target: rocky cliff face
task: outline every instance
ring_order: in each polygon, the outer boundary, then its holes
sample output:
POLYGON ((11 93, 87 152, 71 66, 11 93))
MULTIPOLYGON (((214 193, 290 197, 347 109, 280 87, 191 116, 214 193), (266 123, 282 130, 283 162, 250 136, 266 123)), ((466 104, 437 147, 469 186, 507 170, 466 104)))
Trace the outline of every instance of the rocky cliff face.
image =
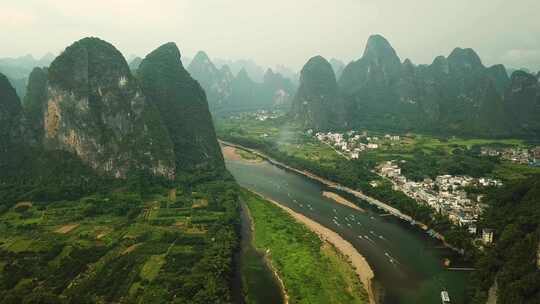
POLYGON ((197 81, 192 78, 182 65, 180 53, 175 43, 167 43, 152 52, 145 57, 140 66, 138 72, 144 92, 156 105, 171 137, 176 156, 177 170, 189 170, 207 166, 218 167, 224 167, 222 154, 216 137, 205 93, 197 81))
POLYGON ((119 178, 125 178, 131 170, 149 171, 152 175, 173 178, 175 173, 173 149, 167 131, 161 122, 158 111, 145 97, 121 53, 110 44, 97 38, 84 38, 68 47, 63 53, 54 60, 49 69, 47 89, 47 100, 44 110, 44 142, 47 149, 68 151, 76 155, 95 170, 119 178))
POLYGON ((5 75, 0 74, 0 153, 6 152, 9 146, 20 140, 22 135, 22 120, 23 114, 21 104, 16 92, 5 75))
POLYGON ((334 72, 329 62, 321 56, 317 56, 310 59, 304 66, 301 72, 300 82, 300 86, 293 101, 291 116, 305 128, 312 128, 317 130, 321 130, 338 127, 341 119, 339 116, 340 101, 338 95, 338 88, 334 72))

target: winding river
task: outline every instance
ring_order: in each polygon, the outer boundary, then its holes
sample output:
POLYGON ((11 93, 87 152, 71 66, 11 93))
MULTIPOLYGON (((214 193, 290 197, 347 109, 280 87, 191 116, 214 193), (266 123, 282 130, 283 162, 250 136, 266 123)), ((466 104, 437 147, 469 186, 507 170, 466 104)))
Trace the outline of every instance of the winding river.
POLYGON ((374 288, 381 304, 396 304, 441 303, 440 292, 447 289, 453 303, 465 303, 465 290, 467 282, 467 273, 459 271, 448 271, 443 265, 443 261, 446 257, 452 261, 452 266, 460 265, 459 257, 452 251, 442 246, 440 242, 431 238, 419 229, 397 218, 380 213, 368 204, 345 193, 338 194, 357 204, 365 210, 356 210, 340 204, 322 195, 323 191, 337 192, 320 183, 301 175, 280 168, 265 161, 257 162, 227 158, 226 163, 227 167, 241 186, 257 192, 282 204, 316 221, 337 233, 352 244, 366 259, 375 273, 374 288))

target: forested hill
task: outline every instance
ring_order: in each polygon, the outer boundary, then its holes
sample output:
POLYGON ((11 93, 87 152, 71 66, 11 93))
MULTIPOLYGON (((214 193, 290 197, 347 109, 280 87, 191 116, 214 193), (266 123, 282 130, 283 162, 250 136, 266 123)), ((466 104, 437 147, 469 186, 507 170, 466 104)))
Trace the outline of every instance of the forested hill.
POLYGON ((51 180, 59 181, 58 186, 73 179, 78 171, 88 178, 78 185, 79 190, 96 177, 124 180, 142 176, 152 179, 174 182, 176 176, 201 170, 224 171, 224 163, 216 138, 204 91, 181 65, 179 52, 174 44, 166 44, 149 55, 141 65, 141 79, 135 78, 122 54, 111 44, 98 38, 91 37, 76 41, 55 58, 49 68, 35 68, 29 77, 28 92, 23 105, 5 76, 0 77, 0 116, 2 147, 0 181, 26 181, 31 186, 51 180))
POLYGON ((299 121, 307 128, 326 129, 339 127, 343 117, 338 109, 341 104, 338 94, 338 87, 335 75, 331 65, 326 59, 321 56, 317 56, 312 58, 306 63, 301 72, 300 82, 300 86, 294 98, 291 111, 292 119, 299 121))
MULTIPOLYGON (((341 125, 350 128, 361 128, 382 129, 392 131, 418 131, 448 135, 498 137, 509 137, 514 136, 536 138, 540 135, 540 86, 537 76, 521 71, 515 71, 509 76, 504 66, 500 64, 486 67, 477 53, 469 48, 456 48, 447 56, 437 56, 430 65, 417 65, 408 59, 401 61, 396 51, 386 39, 379 35, 374 35, 369 38, 362 57, 348 64, 343 70, 338 80, 339 86, 339 96, 326 109, 330 115, 338 107, 347 115, 341 119, 341 125)), ((310 127, 319 127, 316 123, 310 127)))
POLYGON ((192 78, 182 65, 180 53, 175 43, 167 43, 154 50, 144 58, 139 67, 138 73, 143 89, 144 94, 157 106, 158 111, 171 139, 176 156, 176 165, 178 170, 187 169, 187 170, 203 166, 218 167, 223 167, 224 161, 217 140, 205 93, 197 81, 192 78))

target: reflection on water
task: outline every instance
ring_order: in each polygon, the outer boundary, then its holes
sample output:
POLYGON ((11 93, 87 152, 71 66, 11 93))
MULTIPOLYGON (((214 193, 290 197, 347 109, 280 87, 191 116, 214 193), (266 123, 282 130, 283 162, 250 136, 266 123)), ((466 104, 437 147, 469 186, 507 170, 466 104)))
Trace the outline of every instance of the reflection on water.
POLYGON ((242 220, 241 261, 241 270, 244 280, 242 283, 244 286, 244 290, 248 293, 250 303, 267 304, 275 304, 284 302, 282 291, 280 286, 272 271, 267 264, 263 253, 257 251, 253 244, 253 237, 251 231, 251 220, 248 212, 247 206, 242 205, 241 220, 242 220))
POLYGON ((415 303, 440 303, 440 291, 444 289, 448 290, 453 303, 464 303, 466 273, 445 270, 442 264, 443 258, 450 258, 453 262, 457 262, 457 257, 450 251, 441 247, 439 243, 408 224, 390 216, 385 216, 345 193, 339 193, 348 199, 359 203, 367 211, 363 212, 338 204, 322 195, 322 191, 335 191, 305 177, 279 168, 266 162, 248 163, 241 160, 226 160, 227 167, 234 176, 240 185, 258 192, 283 204, 290 208, 315 220, 338 233, 352 244, 367 259, 375 274, 374 286, 383 286, 379 293, 383 299, 382 303, 415 303))

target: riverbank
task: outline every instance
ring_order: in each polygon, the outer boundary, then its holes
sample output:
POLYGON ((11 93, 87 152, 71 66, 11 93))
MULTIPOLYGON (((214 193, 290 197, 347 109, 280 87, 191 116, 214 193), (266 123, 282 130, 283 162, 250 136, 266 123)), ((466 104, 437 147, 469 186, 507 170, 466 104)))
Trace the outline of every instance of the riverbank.
POLYGON ((246 202, 254 220, 255 227, 254 236, 256 247, 260 250, 264 250, 277 270, 290 298, 291 302, 316 303, 326 304, 351 303, 363 304, 368 303, 375 303, 371 287, 373 272, 365 260, 353 247, 334 232, 301 215, 291 213, 277 202, 268 200, 261 196, 245 190, 242 197, 246 202))
MULTIPOLYGON (((335 182, 316 175, 308 171, 297 169, 274 159, 267 155, 257 150, 246 147, 225 141, 219 140, 220 144, 242 150, 252 153, 274 165, 279 167, 304 176, 316 181, 330 188, 336 189, 350 194, 372 205, 385 212, 410 223, 412 225, 416 226, 425 231, 431 230, 426 224, 415 220, 413 217, 403 213, 398 209, 367 195, 360 191, 347 187, 335 182)), ((431 236, 441 241, 444 246, 457 252, 462 253, 459 249, 454 247, 447 242, 444 236, 436 231, 432 231, 431 236)))
POLYGON ((353 246, 353 245, 344 239, 338 234, 305 216, 273 200, 258 193, 253 192, 285 211, 294 218, 294 219, 303 224, 320 237, 320 239, 329 243, 341 253, 348 258, 349 263, 352 265, 358 277, 361 281, 368 294, 370 304, 374 304, 376 303, 372 285, 372 281, 374 277, 373 271, 365 259, 353 246))
POLYGON ((231 160, 244 160, 242 161, 257 163, 262 161, 263 159, 255 155, 254 156, 256 157, 251 157, 251 158, 246 155, 245 156, 246 152, 242 153, 238 153, 240 152, 235 148, 230 146, 226 146, 222 148, 222 149, 224 157, 231 160))
POLYGON ((241 303, 250 304, 254 303, 261 304, 274 304, 278 303, 289 304, 288 296, 283 282, 276 269, 272 264, 265 252, 260 252, 256 249, 253 241, 254 227, 253 219, 245 202, 241 200, 240 207, 242 228, 240 273, 243 292, 243 298, 241 303))

